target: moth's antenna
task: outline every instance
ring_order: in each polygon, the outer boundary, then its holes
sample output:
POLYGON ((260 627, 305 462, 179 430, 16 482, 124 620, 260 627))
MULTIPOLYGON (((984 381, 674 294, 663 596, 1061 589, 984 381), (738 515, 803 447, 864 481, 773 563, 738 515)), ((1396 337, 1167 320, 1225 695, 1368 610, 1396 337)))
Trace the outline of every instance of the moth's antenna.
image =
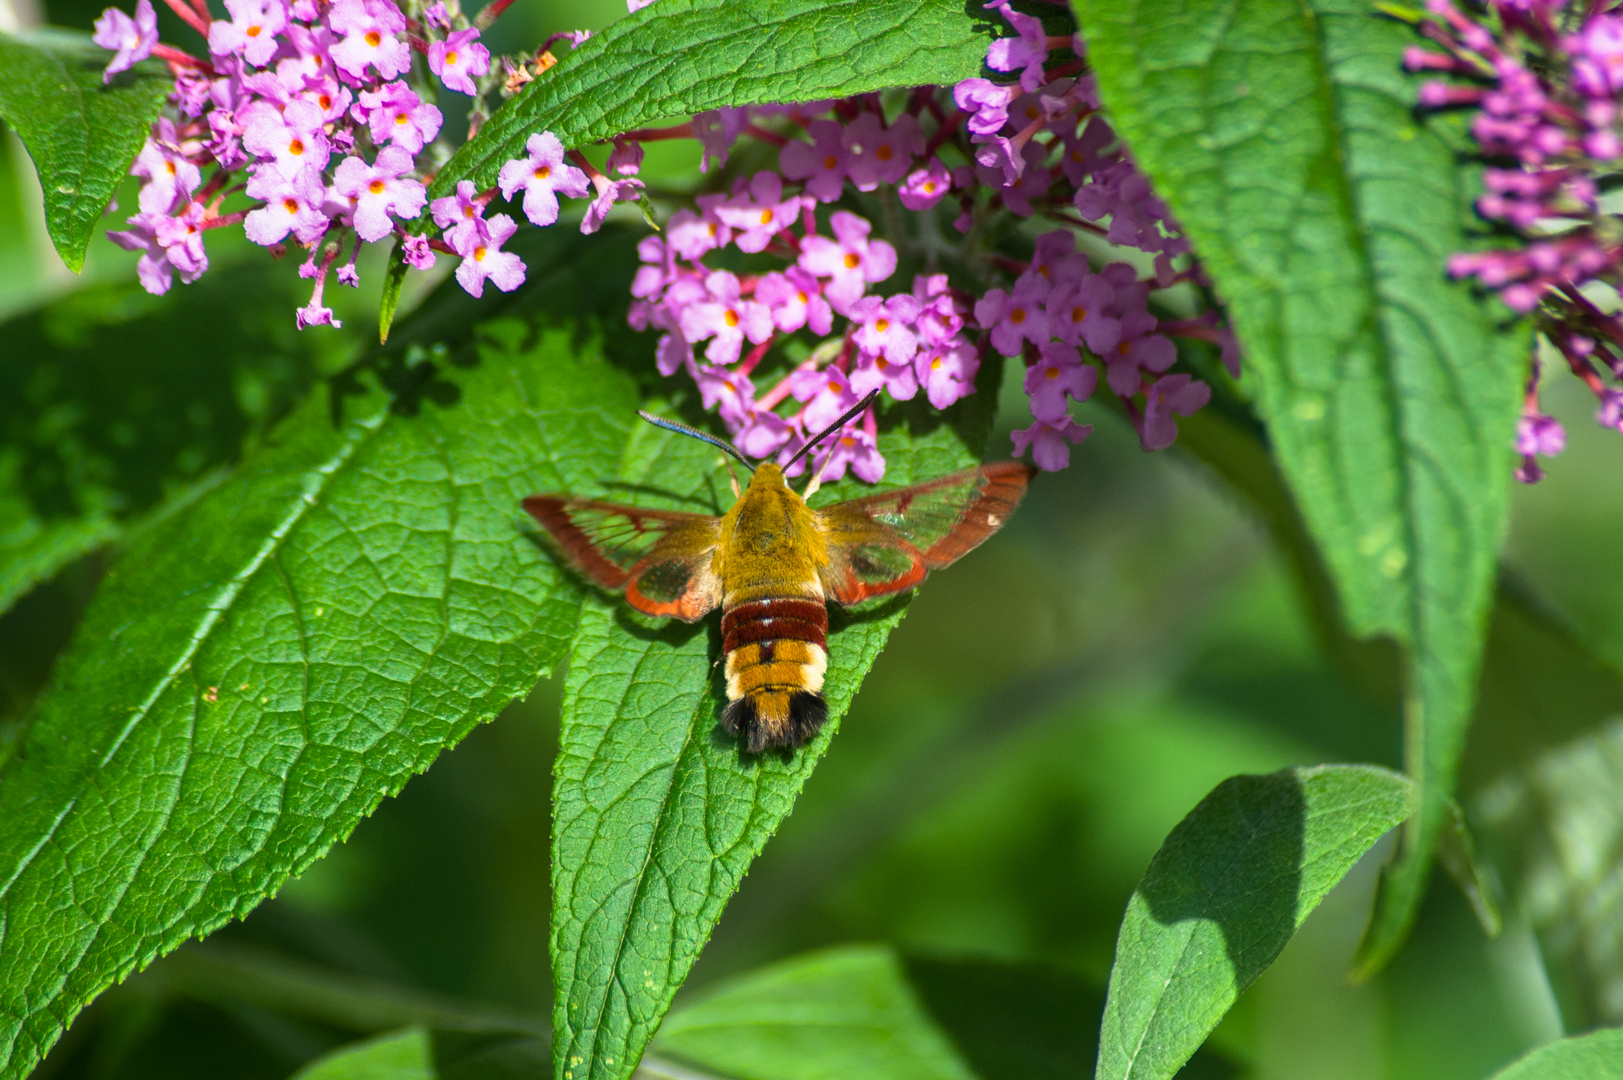
POLYGON ((880 390, 876 388, 833 423, 811 439, 793 455, 782 467, 786 470, 802 457, 806 455, 820 441, 839 430, 848 422, 866 410, 879 395, 880 390))
POLYGON ((689 436, 714 446, 731 455, 753 472, 754 467, 740 450, 731 443, 685 424, 638 410, 638 416, 655 426, 689 436))

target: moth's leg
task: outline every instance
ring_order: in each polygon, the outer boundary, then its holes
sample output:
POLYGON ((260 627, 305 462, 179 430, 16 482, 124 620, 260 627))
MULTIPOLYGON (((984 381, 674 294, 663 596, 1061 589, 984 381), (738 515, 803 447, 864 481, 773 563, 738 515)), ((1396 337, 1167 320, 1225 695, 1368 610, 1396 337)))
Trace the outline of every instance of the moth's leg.
POLYGON ((742 490, 735 472, 729 458, 725 456, 720 458, 720 463, 724 465, 729 475, 730 484, 735 500, 741 498, 742 490))

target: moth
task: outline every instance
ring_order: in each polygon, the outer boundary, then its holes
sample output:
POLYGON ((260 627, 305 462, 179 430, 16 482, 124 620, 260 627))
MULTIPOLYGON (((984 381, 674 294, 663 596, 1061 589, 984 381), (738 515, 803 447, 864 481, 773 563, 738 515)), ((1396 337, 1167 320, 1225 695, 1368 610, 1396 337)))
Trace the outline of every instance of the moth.
POLYGON ((631 606, 644 613, 694 622, 720 606, 727 698, 721 725, 757 755, 770 747, 797 748, 815 735, 828 716, 822 691, 827 662, 828 601, 849 605, 909 589, 978 546, 1004 524, 1021 499, 1036 469, 1022 462, 995 463, 947 475, 916 485, 812 509, 806 502, 818 485, 818 469, 801 495, 789 488, 784 469, 869 406, 872 394, 799 450, 783 467, 765 460, 752 465, 733 444, 677 422, 641 413, 652 424, 716 445, 752 471, 747 485, 723 516, 647 509, 553 493, 529 496, 522 503, 580 573, 606 590, 622 591, 631 606))

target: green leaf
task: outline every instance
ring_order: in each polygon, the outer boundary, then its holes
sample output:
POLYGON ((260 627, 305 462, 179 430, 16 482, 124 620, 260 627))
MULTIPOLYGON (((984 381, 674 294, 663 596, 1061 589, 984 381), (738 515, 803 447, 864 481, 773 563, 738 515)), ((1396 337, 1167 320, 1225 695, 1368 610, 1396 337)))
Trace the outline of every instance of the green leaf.
POLYGON ((658 1055, 739 1080, 806 1080, 858 1076, 875 1080, 973 1080, 976 1076, 935 1023, 910 984, 904 961, 885 946, 855 946, 827 950, 751 973, 703 999, 671 1013, 653 1047, 658 1055))
POLYGON ((80 270, 93 232, 175 83, 162 64, 147 60, 103 85, 103 71, 113 55, 81 34, 52 30, 32 33, 26 39, 0 34, 0 116, 18 133, 33 160, 44 195, 47 229, 64 263, 76 273, 80 270))
POLYGON ((292 1080, 438 1080, 433 1061, 430 1034, 425 1028, 412 1027, 347 1046, 324 1056, 298 1072, 292 1080))
POLYGON ((1402 822, 1409 813, 1411 785, 1404 777, 1372 766, 1323 766, 1286 770, 1266 776, 1235 776, 1216 787, 1168 836, 1130 900, 1119 934, 1100 1039, 1097 1080, 1162 1080, 1177 1074, 1245 988, 1272 963, 1308 915, 1382 835, 1402 822))
POLYGON ((1538 1048, 1516 1062, 1494 1074, 1493 1080, 1623 1080, 1623 1029, 1606 1029, 1560 1040, 1538 1048))
POLYGON ((897 86, 951 83, 980 74, 988 42, 997 35, 975 4, 973 16, 960 0, 779 0, 741 5, 731 0, 663 0, 617 21, 567 55, 493 115, 474 138, 457 150, 430 187, 430 199, 453 191, 459 180, 472 179, 482 189, 493 185, 503 162, 522 156, 529 135, 551 130, 566 147, 580 147, 658 120, 729 106, 842 97, 897 86))
POLYGON ((506 303, 541 307, 535 324, 510 315, 452 335, 451 315, 469 310, 450 285, 402 340, 432 335, 452 364, 395 355, 336 380, 274 431, 228 482, 146 532, 111 569, 0 782, 0 1077, 23 1077, 81 1007, 110 983, 249 909, 314 860, 439 753, 523 692, 562 657, 579 612, 579 591, 534 544, 521 520, 520 499, 536 490, 579 487, 613 469, 624 417, 635 405, 630 381, 602 359, 602 341, 622 332, 630 247, 621 239, 539 232, 526 242, 532 281, 506 303), (597 262, 577 253, 588 242, 597 262))
POLYGON ((379 344, 386 344, 402 293, 406 277, 407 266, 404 260, 404 250, 402 244, 397 243, 391 251, 386 269, 379 315, 379 344))
POLYGON ((1413 79, 1401 73, 1401 49, 1414 40, 1408 27, 1378 18, 1364 0, 1198 2, 1079 0, 1081 20, 1111 118, 1187 232, 1226 303, 1246 353, 1247 375, 1286 479, 1331 572, 1347 622, 1357 636, 1389 635, 1407 650, 1407 768, 1416 785, 1417 813, 1409 820, 1401 859, 1388 875, 1360 964, 1367 974, 1393 955, 1410 926, 1447 813, 1476 682, 1506 508, 1513 434, 1527 357, 1527 332, 1496 332, 1497 309, 1445 275, 1445 258, 1461 248, 1472 175, 1458 165, 1460 118, 1416 119, 1413 79))
POLYGON ((154 298, 133 282, 89 287, 0 323, 0 336, 14 361, 0 365, 0 611, 73 560, 122 535, 124 530, 191 497, 198 485, 237 460, 246 444, 308 392, 320 367, 333 367, 355 347, 357 333, 300 334, 288 316, 301 283, 286 269, 260 263, 219 266, 194 284, 154 298))
MULTIPOLYGON (((749 865, 775 830, 834 733, 859 683, 907 606, 906 595, 853 612, 831 611, 825 695, 831 716, 820 737, 792 755, 741 755, 736 741, 719 734, 718 627, 714 619, 693 626, 642 619, 611 597, 588 598, 571 648, 555 789, 552 950, 555 988, 555 1064, 561 1080, 602 1080, 629 1075, 749 865)), ((940 417, 916 402, 892 409, 882 423, 879 444, 887 463, 885 487, 906 485, 977 463, 990 431, 998 364, 982 371, 980 391, 940 417)), ((726 487, 713 448, 639 423, 617 472, 616 497, 645 504, 720 512, 726 487)), ((867 487, 849 480, 822 489, 818 503, 849 497, 867 487)))

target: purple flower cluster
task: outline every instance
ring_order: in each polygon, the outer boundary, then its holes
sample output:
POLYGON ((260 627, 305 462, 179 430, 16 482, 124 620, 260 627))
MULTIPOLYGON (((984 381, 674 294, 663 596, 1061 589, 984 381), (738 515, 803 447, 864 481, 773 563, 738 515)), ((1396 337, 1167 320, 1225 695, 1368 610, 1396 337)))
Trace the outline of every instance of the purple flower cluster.
MULTIPOLYGON (((443 235, 434 239, 408 232, 403 223, 419 218, 427 202, 423 174, 444 119, 411 56, 416 51, 445 90, 474 96, 476 111, 495 84, 520 86, 553 62, 547 52, 495 76, 479 31, 438 1, 412 20, 391 0, 224 0, 230 19, 211 19, 205 0, 167 0, 171 8, 207 39, 208 57, 202 60, 159 43, 151 0, 138 0, 135 17, 108 8, 97 23, 95 41, 116 53, 106 69, 107 80, 151 54, 166 60, 175 76, 174 115, 159 118, 131 171, 143 180, 137 213, 110 240, 140 254, 138 278, 150 293, 167 292, 176 273, 188 284, 209 268, 203 241, 206 230, 240 223, 249 239, 281 256, 292 242, 308 252, 299 274, 314 279, 313 299, 295 315, 299 326, 339 324, 321 298, 330 272, 343 284, 358 284, 356 263, 361 245, 396 237, 410 266, 426 270, 440 252, 460 257, 457 279, 476 297, 487 281, 508 292, 524 281, 525 264, 502 247, 518 227, 508 215, 483 215, 496 190, 475 194, 470 183, 427 207, 443 235), (251 205, 223 213, 225 202, 241 193, 251 205)), ((611 184, 564 161, 565 150, 554 136, 541 132, 529 140, 527 156, 503 166, 499 187, 510 198, 522 191, 524 214, 538 226, 558 219, 558 195, 585 197, 599 181, 599 193, 588 216, 590 232, 614 199, 637 198, 635 180, 611 184)))
MULTIPOLYGON (((1079 38, 1048 36, 1041 22, 997 0, 987 6, 1007 19, 1017 34, 991 44, 988 66, 1018 75, 1015 83, 970 79, 945 92, 917 87, 898 111, 872 95, 832 102, 717 110, 678 128, 628 133, 616 141, 617 153, 648 139, 687 136, 703 142, 705 169, 723 166, 741 135, 780 146, 778 169, 738 178, 729 191, 702 196, 672 217, 664 235, 643 240, 631 324, 660 331, 656 353, 662 374, 686 372, 747 454, 788 460, 814 433, 877 387, 896 401, 922 394, 939 409, 970 393, 987 348, 1024 361, 1033 425, 1013 434, 1014 449, 1050 471, 1068 466, 1071 448, 1091 431, 1070 414, 1103 380, 1136 426, 1145 450, 1165 448, 1176 438, 1175 416, 1188 416, 1208 402, 1211 388, 1185 373, 1168 373, 1178 356, 1168 331, 1217 343, 1231 372, 1238 376, 1238 348, 1212 312, 1168 326, 1148 311, 1151 291, 1200 277, 1187 243, 1102 116, 1079 38), (972 294, 949 284, 925 244, 909 241, 933 230, 939 213, 972 243, 998 221, 1042 218, 1063 226, 1030 235, 1032 258, 986 253, 969 265, 989 287, 972 294), (752 379, 771 348, 802 332, 819 340, 802 361, 759 393, 752 379), (776 269, 741 276, 705 263, 727 248, 779 258, 776 269), (884 294, 872 289, 891 279, 899 263, 898 245, 925 252, 926 272, 914 275, 911 290, 884 294), (1098 259, 1100 244, 1145 252, 1153 269, 1148 280, 1124 259, 1098 259), (876 238, 873 221, 847 208, 869 193, 887 213, 886 239, 876 238), (1077 233, 1089 236, 1089 251, 1078 250, 1077 233), (911 228, 897 206, 918 216, 911 228)), ((872 409, 814 464, 822 478, 878 479, 883 472, 872 409)))
MULTIPOLYGON (((1448 270, 1496 291, 1509 307, 1532 317, 1541 335, 1597 396, 1601 425, 1623 431, 1623 394, 1606 380, 1623 381, 1623 321, 1599 308, 1582 290, 1593 282, 1613 289, 1623 278, 1623 248, 1618 217, 1601 203, 1602 181, 1623 167, 1623 17, 1609 4, 1566 5, 1565 0, 1493 0, 1473 15, 1448 0, 1429 0, 1422 32, 1443 51, 1412 47, 1404 58, 1409 70, 1441 72, 1456 78, 1429 82, 1419 92, 1423 106, 1474 106, 1472 132, 1489 162, 1477 211, 1516 239, 1513 246, 1453 255, 1448 270)), ((1526 483, 1543 477, 1535 457, 1559 455, 1566 441, 1559 423, 1539 410, 1539 365, 1535 359, 1515 446, 1524 462, 1515 475, 1526 483)))

